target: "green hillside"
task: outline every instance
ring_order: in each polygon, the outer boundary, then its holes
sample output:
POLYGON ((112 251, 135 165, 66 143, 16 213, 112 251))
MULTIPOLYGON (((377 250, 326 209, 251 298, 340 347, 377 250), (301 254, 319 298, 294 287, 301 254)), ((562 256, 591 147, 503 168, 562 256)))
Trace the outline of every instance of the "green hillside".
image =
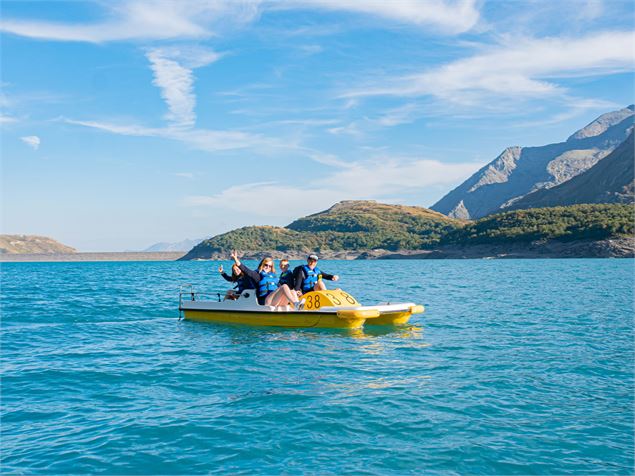
POLYGON ((551 240, 568 241, 588 239, 599 240, 619 236, 633 236, 635 232, 635 209, 633 205, 621 204, 587 204, 562 207, 540 208, 506 212, 486 217, 449 233, 441 240, 441 244, 479 244, 525 242, 540 240, 551 240))
POLYGON ((432 249, 444 245, 494 244, 499 243, 509 244, 543 240, 573 241, 578 240, 601 240, 606 238, 635 235, 635 209, 632 205, 620 204, 580 205, 512 211, 489 216, 473 222, 452 219, 433 211, 420 207, 382 204, 370 201, 351 201, 338 203, 326 211, 298 219, 286 227, 254 226, 240 228, 204 241, 191 250, 183 259, 209 258, 215 255, 226 255, 233 249, 255 252, 269 251, 292 252, 338 252, 343 251, 360 252, 378 249, 394 251, 432 249))
POLYGON ((226 253, 232 249, 249 250, 307 251, 337 251, 346 250, 357 251, 381 248, 394 251, 402 249, 422 249, 438 244, 443 235, 463 225, 462 221, 449 218, 439 213, 420 207, 381 204, 371 201, 346 201, 337 204, 325 211, 296 220, 285 228, 266 226, 255 226, 240 228, 204 241, 191 250, 183 259, 188 259, 208 257, 215 253, 226 253))

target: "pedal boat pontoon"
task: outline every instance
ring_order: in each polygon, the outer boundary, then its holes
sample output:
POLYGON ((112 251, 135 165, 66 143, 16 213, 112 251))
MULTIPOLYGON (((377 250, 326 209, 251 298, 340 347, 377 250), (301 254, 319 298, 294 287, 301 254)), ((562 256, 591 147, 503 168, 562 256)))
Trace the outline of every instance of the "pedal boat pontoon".
POLYGON ((183 285, 179 294, 179 310, 183 319, 195 321, 264 326, 307 328, 334 328, 355 329, 367 325, 402 325, 408 322, 412 314, 424 313, 424 306, 411 303, 382 303, 372 306, 363 306, 354 297, 340 289, 310 292, 303 295, 304 304, 299 311, 289 306, 281 307, 258 305, 255 290, 244 290, 236 300, 221 299, 221 295, 217 293, 217 300, 205 300, 206 294, 194 292, 191 285, 183 285))

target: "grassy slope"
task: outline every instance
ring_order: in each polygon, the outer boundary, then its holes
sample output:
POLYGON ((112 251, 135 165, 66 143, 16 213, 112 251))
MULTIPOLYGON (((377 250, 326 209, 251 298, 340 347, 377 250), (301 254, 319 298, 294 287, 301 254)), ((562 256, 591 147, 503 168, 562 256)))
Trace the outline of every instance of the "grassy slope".
POLYGON ((214 253, 225 253, 232 249, 256 251, 272 250, 285 251, 363 251, 375 249, 398 250, 430 249, 440 245, 452 244, 511 243, 553 239, 563 241, 586 239, 602 239, 615 236, 632 236, 634 232, 634 207, 630 205, 614 204, 581 205, 513 211, 489 216, 474 222, 467 222, 448 218, 441 214, 424 208, 381 204, 368 201, 340 202, 325 211, 296 220, 287 227, 255 226, 240 228, 204 241, 188 253, 184 258, 210 257, 214 253))
POLYGON ((186 258, 200 257, 217 252, 225 252, 233 248, 245 250, 314 251, 364 250, 381 248, 390 250, 409 249, 421 249, 437 244, 445 233, 463 225, 461 221, 452 219, 433 211, 420 207, 381 204, 370 201, 353 201, 339 203, 325 211, 296 220, 287 227, 254 226, 241 228, 212 238, 201 243, 190 252, 186 258))

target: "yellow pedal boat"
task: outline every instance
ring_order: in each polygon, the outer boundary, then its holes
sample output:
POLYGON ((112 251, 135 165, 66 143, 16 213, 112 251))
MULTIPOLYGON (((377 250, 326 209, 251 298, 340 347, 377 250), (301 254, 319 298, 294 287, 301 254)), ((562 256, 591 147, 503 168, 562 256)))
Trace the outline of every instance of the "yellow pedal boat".
POLYGON ((354 297, 340 289, 310 292, 303 295, 304 303, 302 309, 297 310, 288 306, 279 307, 258 305, 255 290, 244 290, 236 300, 222 300, 219 293, 217 300, 205 300, 204 294, 194 292, 190 285, 183 285, 179 295, 179 311, 184 319, 195 321, 265 326, 304 328, 332 328, 355 329, 367 325, 402 325, 408 322, 412 314, 424 313, 424 306, 411 303, 382 303, 372 306, 363 306, 354 297))

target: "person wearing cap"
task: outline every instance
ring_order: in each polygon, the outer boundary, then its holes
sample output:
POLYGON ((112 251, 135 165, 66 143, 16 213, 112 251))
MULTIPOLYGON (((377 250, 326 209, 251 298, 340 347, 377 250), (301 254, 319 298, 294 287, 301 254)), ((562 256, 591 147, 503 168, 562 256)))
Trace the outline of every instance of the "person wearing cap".
POLYGON ((294 289, 298 292, 303 294, 311 291, 326 290, 326 287, 323 281, 324 279, 334 281, 338 281, 340 276, 324 273, 317 267, 318 255, 312 254, 307 257, 307 264, 299 266, 294 269, 295 284, 294 289))

